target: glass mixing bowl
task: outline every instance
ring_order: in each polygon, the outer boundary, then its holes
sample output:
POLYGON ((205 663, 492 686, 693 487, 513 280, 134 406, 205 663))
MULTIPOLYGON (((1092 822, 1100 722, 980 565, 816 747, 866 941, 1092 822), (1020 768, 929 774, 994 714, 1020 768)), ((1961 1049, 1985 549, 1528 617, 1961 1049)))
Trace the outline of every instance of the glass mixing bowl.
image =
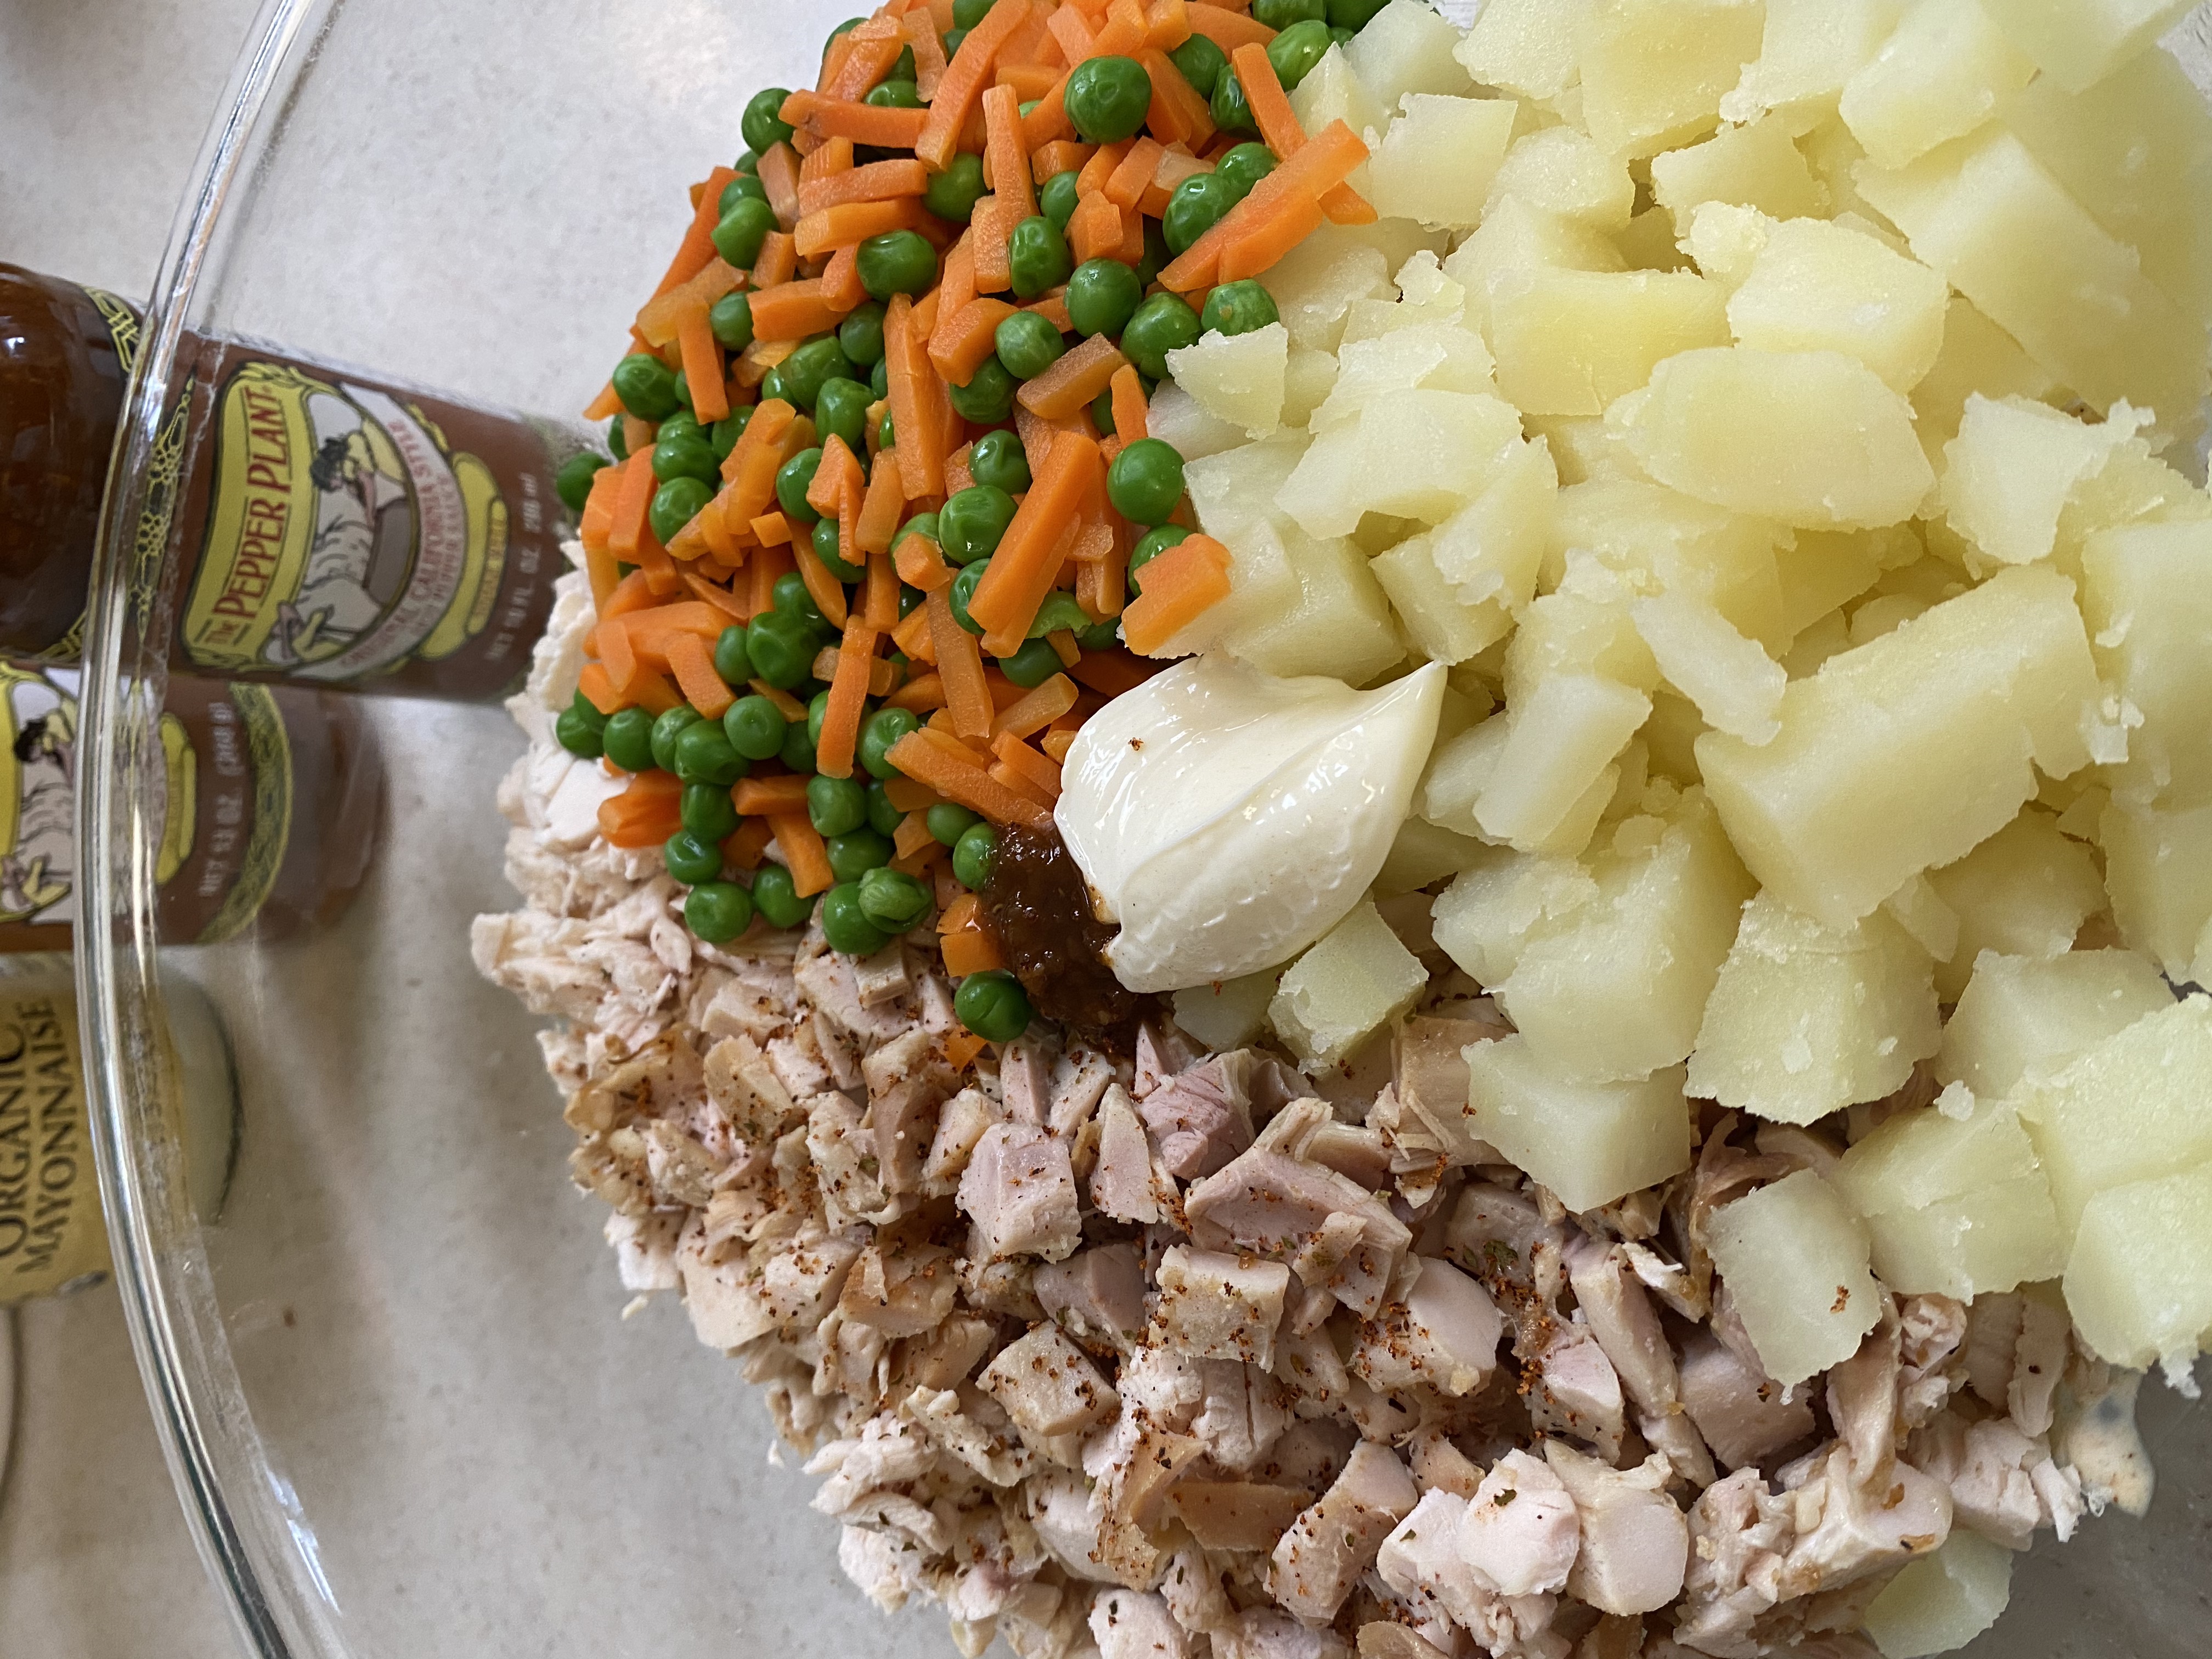
MULTIPOLYGON (((729 1655, 804 1648, 851 1658, 952 1652, 935 1610, 882 1616, 837 1571, 835 1523, 806 1508, 813 1482, 772 1453, 769 1419, 732 1364, 698 1346, 672 1297, 629 1321, 597 1206, 568 1184, 568 1134, 526 1012, 471 968, 469 919, 511 906, 493 788, 522 741, 500 709, 377 702, 370 710, 390 775, 380 859, 349 914, 320 935, 185 953, 164 963, 200 982, 228 1022, 244 1101, 237 1173, 219 1221, 202 1226, 182 1200, 179 1155, 157 1106, 151 929, 145 688, 161 683, 160 653, 126 641, 123 545, 146 491, 161 395, 181 331, 249 333, 497 404, 564 412, 589 399, 667 252, 684 186, 739 149, 738 113, 758 86, 810 79, 822 39, 856 0, 270 0, 236 68, 164 257, 106 519, 83 726, 86 912, 115 920, 83 933, 79 967, 116 1260, 143 1374, 185 1510, 249 1651, 264 1656, 729 1655)), ((2212 1416, 2149 1384, 2142 1414, 2161 1480, 2147 1522, 2108 1515, 2063 1549, 2045 1539, 2015 1577, 2012 1612, 1970 1651, 1988 1659, 2183 1659, 2212 1649, 2212 1416)), ((2175 40, 2200 85, 2212 81, 2212 31, 2201 10, 2175 40)))

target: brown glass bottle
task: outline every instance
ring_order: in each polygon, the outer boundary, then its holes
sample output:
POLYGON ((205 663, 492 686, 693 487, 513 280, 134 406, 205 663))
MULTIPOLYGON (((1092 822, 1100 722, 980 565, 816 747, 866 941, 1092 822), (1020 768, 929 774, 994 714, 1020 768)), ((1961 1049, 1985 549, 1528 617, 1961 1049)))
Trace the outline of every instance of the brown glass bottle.
MULTIPOLYGON (((170 680, 157 733, 159 820, 155 831, 155 929, 162 944, 216 943, 248 931, 269 939, 335 920, 365 876, 380 826, 383 772, 362 712, 350 700, 317 691, 179 678, 170 680)), ((79 908, 73 814, 77 721, 75 670, 0 661, 0 951, 68 950, 79 908)))
MULTIPOLYGON (((180 349, 131 576, 139 622, 179 672, 459 700, 500 697, 520 682, 550 605, 563 525, 554 473, 574 445, 559 428, 242 341, 188 337, 180 349)), ((124 388, 137 346, 137 312, 117 297, 0 264, 0 653, 40 662, 71 662, 79 652, 96 519, 124 388)))

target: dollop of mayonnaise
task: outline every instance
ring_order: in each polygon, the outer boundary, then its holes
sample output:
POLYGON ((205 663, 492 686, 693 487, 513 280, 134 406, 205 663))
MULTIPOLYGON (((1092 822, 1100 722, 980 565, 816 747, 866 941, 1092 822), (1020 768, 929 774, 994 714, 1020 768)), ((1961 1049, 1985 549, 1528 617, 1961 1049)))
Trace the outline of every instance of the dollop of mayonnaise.
POLYGON ((1316 940, 1356 905, 1379 871, 1408 811, 1436 736, 1445 675, 1432 664, 1380 690, 1362 693, 1328 678, 1273 678, 1228 657, 1210 653, 1181 662, 1117 698, 1084 726, 1067 757, 1054 819, 1094 892, 1103 919, 1121 927, 1106 957, 1121 983, 1134 992, 1168 992, 1239 976, 1279 964, 1316 940))

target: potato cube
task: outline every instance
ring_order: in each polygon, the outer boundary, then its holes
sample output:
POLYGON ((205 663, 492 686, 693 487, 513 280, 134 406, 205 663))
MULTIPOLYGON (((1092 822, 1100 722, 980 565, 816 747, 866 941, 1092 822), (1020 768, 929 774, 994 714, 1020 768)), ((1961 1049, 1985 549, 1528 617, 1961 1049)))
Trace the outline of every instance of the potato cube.
POLYGON ((2068 498, 2079 482, 2101 470, 2117 447, 2130 441, 2141 421, 2124 405, 2116 406, 2110 421, 2090 426, 2039 403, 2016 397, 1996 402, 1975 394, 1966 400, 1958 435, 1946 446, 1938 492, 1950 526, 1966 538, 1980 560, 1990 564, 2027 564, 2050 556, 2056 545, 2059 520, 2068 498))
POLYGON ((1832 111, 1849 78, 1874 58, 1903 15, 1905 0, 1767 0, 1760 57, 1746 68, 1738 87, 1723 100, 1720 113, 1730 122, 1750 122, 1772 109, 1801 119, 1832 111))
POLYGON ((1588 132, 1605 151, 1631 158, 1656 155, 1716 125, 1723 97, 1737 85, 1745 65, 1759 56, 1765 8, 1756 0, 1601 0, 1581 32, 1583 112, 1588 132))
POLYGON ((1892 37, 1869 63, 1852 76, 1841 94, 1840 113, 1876 167, 1903 167, 1945 142, 1972 131, 1993 117, 2002 99, 2028 84, 2036 66, 2006 39, 1978 0, 1918 0, 1892 37))
POLYGON ((1466 236, 1443 263, 1443 273, 1462 284, 1468 295, 1468 322, 1488 331, 1491 286, 1503 272, 1543 268, 1620 271, 1626 265, 1620 249, 1601 232, 1565 218, 1516 196, 1497 197, 1494 191, 1481 224, 1466 236))
POLYGON ((1438 945, 1468 975, 1486 988, 1504 982, 1515 971, 1531 939, 1568 925, 1599 896, 1599 886, 1589 870, 1573 858, 1486 848, 1432 906, 1433 933, 1438 945))
POLYGON ((1627 228, 1634 209, 1635 189, 1625 159, 1602 148, 1577 129, 1563 125, 1529 133, 1512 143, 1492 182, 1485 213, 1494 211, 1501 201, 1513 199, 1591 229, 1613 234, 1627 228))
POLYGON ((1689 148, 1659 154, 1650 162, 1653 193, 1657 204, 1669 212, 1678 234, 1687 233, 1696 208, 1705 203, 1717 202, 1754 209, 1781 221, 1815 216, 1826 209, 1826 193, 1814 179, 1785 123, 1778 118, 1728 129, 1689 148))
POLYGON ((1662 207, 1653 206, 1634 215, 1628 227, 1614 239, 1630 270, 1656 271, 1690 271, 1693 263, 1679 246, 1673 216, 1662 207))
POLYGON ((2100 1192, 2190 1170, 2212 1159, 2212 1115, 2203 1109, 2207 1078, 2212 1078, 2212 998, 2197 994, 2143 1018, 2100 1042, 2048 1079, 2024 1079, 2014 1102, 2041 1158, 2063 1224, 2071 1233, 2091 1198, 2100 1192))
POLYGON ((1511 613, 1496 599, 1472 605, 1464 602, 1437 567, 1433 534, 1419 534, 1375 558, 1369 567, 1396 612, 1400 623, 1416 649, 1430 660, 1453 665, 1468 659, 1511 632, 1511 613))
POLYGON ((2061 88, 2079 93, 2154 46, 2160 37, 2190 9, 2191 0, 2072 0, 2062 6, 2045 0, 1987 0, 1987 9, 2008 37, 2061 88))
POLYGON ((1456 325, 1429 323, 1393 330, 1374 337, 1346 339, 1338 354, 1336 380, 1308 424, 1317 434, 1355 419, 1369 406, 1417 389, 1495 394, 1491 353, 1479 333, 1456 325))
POLYGON ((1685 699, 1663 690, 1654 695, 1654 713, 1638 738, 1646 746, 1648 770, 1654 777, 1667 779, 1684 787, 1703 781, 1695 760, 1694 742, 1706 728, 1695 707, 1685 699))
POLYGON ((1963 1119, 1931 1108, 1893 1116, 1848 1151, 1834 1174, 1834 1186, 1869 1224, 1874 1269, 1890 1289, 1904 1294, 1941 1294, 1963 1300, 2054 1278, 2063 1270, 2068 1246, 2031 1141, 2008 1105, 1978 1100, 1963 1119))
MULTIPOLYGON (((1601 479, 1651 482, 1626 442, 1626 434, 1611 427, 1602 417, 1524 415, 1523 425, 1531 439, 1543 439, 1553 455, 1560 483, 1569 485, 1601 479)), ((1554 578, 1564 568, 1565 546, 1556 546, 1552 563, 1554 578)))
POLYGON ((1757 746, 1771 741, 1780 732, 1779 711, 1788 677, 1756 641, 1745 638, 1710 603, 1690 595, 1668 593, 1636 602, 1631 608, 1634 621, 1667 681, 1695 704, 1706 724, 1757 746))
POLYGON ((1173 1000, 1175 1022, 1182 1030, 1217 1053, 1244 1046, 1267 1025, 1267 1010, 1281 975, 1273 969, 1176 992, 1173 1000))
POLYGON ((1616 593, 1600 599, 1573 591, 1561 591, 1541 596, 1528 605, 1506 651, 1504 682, 1507 701, 1516 706, 1526 701, 1541 681, 1557 673, 1595 673, 1644 693, 1657 690, 1660 679, 1656 662, 1635 628, 1625 597, 1616 593))
POLYGON ((1770 352, 1834 351, 1857 359, 1899 393, 1910 393, 1933 366, 1941 352, 1949 288, 1943 277, 1866 234, 1806 218, 1773 226, 1745 280, 1728 302, 1729 323, 1739 344, 1770 352))
POLYGON ((1778 1382, 1794 1385, 1849 1358, 1881 1317, 1881 1294, 1869 1270, 1869 1238, 1866 1227, 1821 1176, 1805 1169, 1720 1207, 1712 1215, 1708 1233, 1714 1262, 1765 1370, 1778 1382))
POLYGON ((1343 48, 1352 70, 1386 110, 1395 110, 1407 94, 1463 95, 1472 91, 1472 79, 1455 55, 1461 32, 1419 0, 1389 0, 1343 48))
POLYGON ((1923 444, 1933 459, 1940 459, 1943 447, 1960 431, 1967 402, 1977 394, 1993 399, 2016 398, 2043 401, 2057 390, 2054 380, 2007 334, 1961 295, 1952 295, 1946 311, 1942 347, 1932 368, 1916 386, 1911 396, 1923 444))
POLYGON ((2206 1237, 2207 1217, 2212 1215, 2212 1167, 2200 1167, 2098 1194, 2085 1207, 2063 1284, 2077 1334, 2094 1353, 2110 1363, 2135 1369, 2161 1362, 2170 1376, 2184 1376, 2212 1330, 2212 1240, 2206 1237))
POLYGON ((1882 531, 1844 532, 1798 532, 1793 545, 1778 547, 1774 552, 1782 607, 1781 633, 1792 641, 1811 625, 1874 587, 1891 558, 1917 559, 1918 540, 1908 528, 1894 527, 1882 531))
POLYGON ((1753 890, 1700 791, 1686 794, 1669 821, 1641 816, 1628 820, 1592 862, 1600 896, 1565 924, 1540 933, 1525 945, 1509 976, 1492 988, 1545 1069, 1571 1081, 1611 1081, 1642 1078, 1689 1056, 1705 1006, 1735 934, 1741 908, 1753 890))
POLYGON ((1492 0, 1480 10, 1468 33, 1454 49, 1455 57, 1476 82, 1538 101, 1555 100, 1579 82, 1580 72, 1579 28, 1594 8, 1594 0, 1492 0))
POLYGON ((1915 515, 1935 479, 1913 431, 1911 407, 1863 363, 1837 352, 1771 353, 1737 347, 1688 351, 1656 366, 1648 389, 1615 405, 1607 420, 1624 425, 1638 460, 1652 477, 1694 498, 1735 511, 1812 529, 1888 526, 1915 515))
POLYGON ((1638 271, 1617 274, 1540 270, 1502 276, 1491 289, 1491 339, 1500 392, 1528 414, 1600 416, 1619 398, 1645 385, 1660 361, 1695 348, 1725 344, 1729 337, 1723 292, 1696 274, 1638 271))
POLYGON ((1390 266, 1383 252, 1349 232, 1324 223, 1267 271, 1265 284, 1295 347, 1334 353, 1339 344, 1346 316, 1355 300, 1391 296, 1390 266))
POLYGON ((2050 776, 2069 776, 2088 760, 2080 726, 2100 695, 2069 582, 2052 571, 2011 569, 1867 644, 1831 658, 1809 678, 1793 681, 1784 695, 1781 737, 1760 749, 1717 732, 1698 739, 1697 759, 1732 840, 1749 868, 1784 903, 1838 928, 1869 913, 1917 872, 1956 860, 2012 821, 2037 789, 2033 761, 2050 776))
POLYGON ((1559 830, 1606 767, 1615 758, 1650 713, 1650 701, 1643 693, 1595 674, 1556 674, 1546 678, 1510 712, 1508 735, 1475 806, 1475 817, 1486 836, 1525 848, 1534 847, 1559 830))
POLYGON ((1204 532, 1230 545, 1233 555, 1237 540, 1271 520, 1273 497, 1297 467, 1310 445, 1306 435, 1299 433, 1281 433, 1262 442, 1247 443, 1189 464, 1185 470, 1186 485, 1204 532))
POLYGON ((2048 1077, 2138 1019, 2171 1006, 2173 994, 2153 963, 2134 951, 2101 949, 2042 958, 1984 951, 1973 962, 1972 975, 1946 1027, 1933 1070, 1942 1083, 1963 1082, 1983 1099, 2002 1099, 2022 1083, 2048 1077))
POLYGON ((1267 673, 1281 678, 1327 674, 1354 685, 1364 685, 1403 659, 1404 647, 1392 623, 1389 605, 1360 550, 1346 538, 1316 538, 1305 535, 1294 524, 1280 526, 1280 541, 1298 588, 1294 605, 1273 615, 1243 605, 1221 640, 1224 647, 1267 673))
POLYGON ((1428 822, 1468 837, 1480 837, 1482 832, 1474 816, 1474 804, 1494 771, 1510 724, 1502 717, 1493 717, 1450 736, 1440 738, 1431 756, 1417 798, 1419 815, 1428 822))
POLYGON ((1340 348, 1403 330, 1442 325, 1457 326, 1464 323, 1468 295, 1462 285, 1443 271, 1441 263, 1432 250, 1418 248, 1398 271, 1394 284, 1399 292, 1395 298, 1354 300, 1346 313, 1340 348))
POLYGON ((1403 112, 1389 125, 1370 163, 1371 200, 1378 215, 1412 219, 1427 226, 1465 230, 1478 224, 1492 183, 1510 141, 1518 106, 1511 100, 1449 97, 1415 94, 1403 100, 1403 112))
POLYGON ((1571 1084, 1546 1071, 1523 1037, 1514 1036, 1471 1045, 1466 1051, 1470 1073, 1468 1116, 1472 1137, 1486 1142, 1555 1194, 1571 1212, 1586 1212, 1661 1182, 1689 1168, 1692 1125, 1680 1066, 1636 1082, 1571 1084))
POLYGON ((2158 413, 2170 434, 2194 420, 2205 387, 2206 331, 2144 276, 2136 252, 2107 233, 2009 131, 1995 124, 1895 172, 1865 167, 1856 175, 1862 193, 1909 237, 1915 255, 1940 272, 2052 374, 2101 411, 2123 400, 2158 413))
POLYGON ((2106 894, 2094 861, 2085 847, 2059 832, 2054 815, 2033 805, 1965 858, 1929 873, 1928 879, 1936 896, 1955 914, 1958 924, 1956 949, 1935 969, 1938 992, 1946 1004, 1957 1001, 1981 952, 1987 950, 2019 957, 2050 957, 2069 951, 2085 921, 2105 908, 2106 894))
POLYGON ((1770 893, 1762 893, 1748 905, 1704 1014, 1690 1065, 1692 1093, 1771 1120, 1803 1125, 1854 1103, 1880 1099, 1904 1085, 1917 1060, 1935 1054, 1941 1041, 1940 1020, 1927 952, 1885 913, 1878 911, 1850 928, 1831 928, 1790 909, 1770 893))
POLYGON ((1309 1069, 1340 1060, 1370 1035, 1407 1011, 1427 985, 1427 974, 1381 917, 1372 902, 1363 902, 1295 962, 1283 975, 1267 1009, 1267 1017, 1279 1035, 1309 1069))
POLYGON ((1755 209, 1719 201, 1706 201, 1693 209, 1680 235, 1681 244, 1702 273, 1732 293, 1747 278, 1758 257, 1764 250, 1777 222, 1755 209))
POLYGON ((2212 497, 2151 453, 2149 441, 2138 436, 2116 447, 2100 471, 2077 483, 2061 513, 2053 557, 2058 568, 2081 580, 2087 543, 2101 532, 2154 524, 2203 524, 2212 520, 2212 497))
POLYGON ((1507 403, 1486 395, 1425 390, 1408 392, 1364 410, 1357 422, 1321 433, 1274 497, 1276 505, 1313 537, 1347 536, 1370 512, 1437 525, 1481 495, 1522 439, 1519 416, 1507 403))
MULTIPOLYGON (((1630 593, 1680 592, 1705 599, 1741 634, 1778 647, 1786 638, 1775 551, 1783 532, 1771 522, 1733 514, 1644 480, 1601 477, 1573 485, 1560 494, 1546 580, 1553 588, 1572 590, 1566 569, 1569 549, 1587 554, 1608 571, 1619 573, 1630 593)), ((1649 678, 1616 674, 1644 690, 1656 681, 1649 678)))
POLYGON ((1469 868, 1488 850, 1482 842, 1413 816, 1402 824, 1372 888, 1377 897, 1385 899, 1409 894, 1469 868))
POLYGON ((1387 127, 1392 105, 1387 105, 1360 79, 1342 45, 1334 45, 1290 94, 1293 110, 1305 132, 1318 132, 1337 119, 1343 119, 1352 132, 1358 136, 1387 127))
POLYGON ((1498 473, 1480 495, 1437 527, 1431 538, 1431 554, 1438 569, 1464 604, 1500 605, 1517 617, 1533 597, 1557 509, 1558 481, 1548 447, 1540 441, 1510 448, 1498 473))
POLYGON ((1147 414, 1148 434, 1168 442, 1188 462, 1197 461, 1247 444, 1249 439, 1242 427, 1220 419, 1204 410, 1189 392, 1170 380, 1156 387, 1149 401, 1147 414))
POLYGON ((2175 981, 2212 984, 2212 952, 2208 952, 2208 924, 2212 924, 2212 805, 2169 811, 2114 800, 2104 809, 2099 839, 2106 855, 2106 882, 2116 921, 2129 945, 2156 959, 2175 981))
POLYGON ((1211 331, 1192 346, 1168 352, 1168 365, 1175 382, 1193 397, 1207 414, 1239 427, 1253 440, 1268 435, 1280 426, 1290 336, 1280 321, 1234 337, 1211 331))
POLYGON ((1281 417, 1284 426, 1296 428, 1308 426, 1312 413, 1325 402, 1333 389, 1338 375, 1338 360, 1330 353, 1292 345, 1285 363, 1284 404, 1281 417))
POLYGON ((1961 1648, 1993 1626, 2008 1605, 2014 1559, 2013 1553, 1964 1526, 1956 1526, 1936 1552, 1909 1561, 1867 1608, 1864 1628, 1886 1659, 1923 1659, 1961 1648))
POLYGON ((2091 538, 2082 555, 2082 608, 2100 668, 2121 695, 2142 714, 2143 724, 2129 733, 2129 759, 2109 773, 2114 793, 2130 799, 2158 799, 2168 805, 2197 805, 2212 799, 2212 668, 2205 659, 2206 641, 2212 637, 2212 522, 2148 524, 2107 531, 2091 538))

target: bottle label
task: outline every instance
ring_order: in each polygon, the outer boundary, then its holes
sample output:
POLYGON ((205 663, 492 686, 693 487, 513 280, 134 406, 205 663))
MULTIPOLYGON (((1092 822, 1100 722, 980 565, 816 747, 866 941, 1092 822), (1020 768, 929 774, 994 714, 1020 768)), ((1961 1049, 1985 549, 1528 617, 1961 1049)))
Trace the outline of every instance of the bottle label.
POLYGON ((73 1000, 64 994, 42 990, 12 990, 0 980, 0 1304, 50 1293, 107 1267, 110 1261, 88 1135, 73 1000))

